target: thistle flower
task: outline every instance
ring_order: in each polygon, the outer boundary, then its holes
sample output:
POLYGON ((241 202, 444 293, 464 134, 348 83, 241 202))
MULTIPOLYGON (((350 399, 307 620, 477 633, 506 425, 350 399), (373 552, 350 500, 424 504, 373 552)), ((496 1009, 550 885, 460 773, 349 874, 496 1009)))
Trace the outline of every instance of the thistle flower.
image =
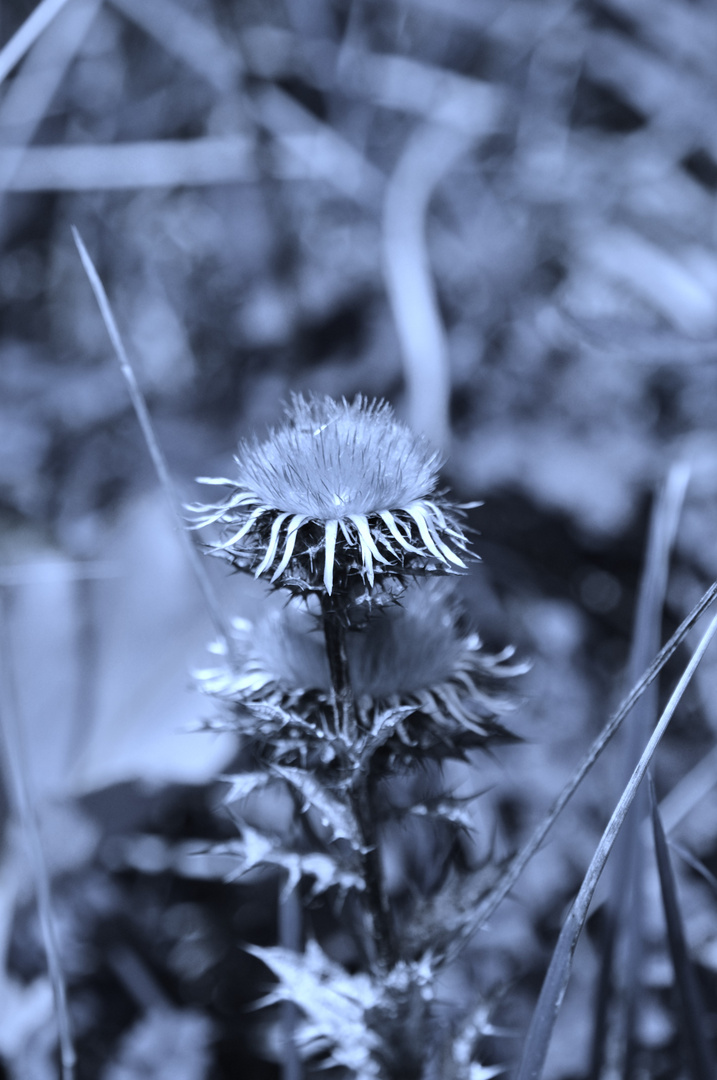
MULTIPOLYGON (((416 750, 459 754, 465 749, 507 734, 497 718, 513 706, 513 698, 502 690, 506 680, 527 670, 526 665, 509 663, 515 651, 510 647, 495 655, 485 651, 477 634, 462 630, 462 613, 448 582, 442 581, 412 582, 397 605, 377 609, 364 630, 347 632, 346 645, 352 685, 364 733, 378 732, 382 717, 398 711, 403 718, 396 730, 397 741, 416 750)), ((324 642, 316 619, 304 609, 289 605, 272 612, 256 626, 246 625, 243 632, 244 663, 238 671, 227 668, 200 673, 201 689, 249 711, 274 710, 282 725, 290 716, 330 715, 331 682, 324 642)))
POLYGON ((229 487, 229 494, 219 503, 192 507, 200 516, 196 528, 220 523, 224 539, 210 543, 210 552, 228 559, 234 565, 301 593, 352 589, 358 584, 371 586, 387 577, 438 569, 445 573, 465 569, 466 541, 455 515, 436 493, 440 458, 420 437, 398 422, 388 404, 358 397, 353 403, 326 398, 293 396, 286 423, 265 440, 241 443, 237 456, 238 480, 199 478, 202 483, 229 487))

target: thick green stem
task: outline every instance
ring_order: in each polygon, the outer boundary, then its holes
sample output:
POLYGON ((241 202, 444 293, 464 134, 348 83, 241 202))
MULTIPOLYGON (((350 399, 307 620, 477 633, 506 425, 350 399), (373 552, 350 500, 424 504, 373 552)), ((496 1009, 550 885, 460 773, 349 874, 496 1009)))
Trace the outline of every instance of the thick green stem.
POLYGON ((395 966, 398 960, 398 956, 387 897, 383 885, 381 863, 377 840, 376 819, 373 787, 370 778, 361 777, 352 789, 352 808, 361 833, 363 852, 363 875, 366 887, 366 898, 369 909, 375 944, 378 964, 383 970, 389 970, 395 966))
MULTIPOLYGON (((375 786, 370 775, 360 774, 357 770, 350 789, 351 807, 360 832, 362 848, 362 868, 365 885, 365 900, 373 936, 378 964, 385 971, 397 964, 398 956, 391 921, 388 902, 383 885, 376 825, 375 798, 375 786)), ((336 727, 349 746, 358 734, 358 726, 347 658, 345 625, 342 620, 340 602, 337 597, 322 596, 323 625, 333 692, 333 702, 336 727)))
POLYGON ((331 597, 323 595, 321 599, 324 634, 333 692, 334 715, 337 733, 343 737, 349 746, 356 735, 356 717, 347 658, 345 627, 342 623, 340 609, 331 597))

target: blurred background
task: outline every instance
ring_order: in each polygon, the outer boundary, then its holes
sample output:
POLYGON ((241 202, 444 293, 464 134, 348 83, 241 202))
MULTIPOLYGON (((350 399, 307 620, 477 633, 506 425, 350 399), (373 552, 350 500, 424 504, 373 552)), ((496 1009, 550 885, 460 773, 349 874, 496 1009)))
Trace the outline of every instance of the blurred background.
MULTIPOLYGON (((262 968, 237 943, 274 940, 275 890, 271 881, 228 887, 192 867, 181 844, 233 833, 209 786, 237 752, 230 737, 192 732, 214 708, 191 691, 191 669, 204 666, 212 628, 182 551, 70 232, 77 226, 104 281, 182 500, 202 498, 196 475, 230 475, 236 441, 278 422, 291 391, 384 397, 446 455, 445 481, 461 499, 486 501, 469 516, 483 561, 462 584, 472 620, 491 646, 513 640, 534 663, 514 725, 527 742, 481 762, 478 842, 506 855, 543 813, 621 692, 652 496, 675 461, 691 470, 668 593, 664 632, 671 632, 717 573, 717 70, 717 9, 702 0, 143 0, 2 0, 0 15, 0 559, 6 666, 17 686, 16 709, 56 879, 81 1056, 80 1077, 143 1077, 136 1060, 178 1052, 173 1078, 277 1074, 256 1058, 243 1006, 261 993, 262 968), (175 1012, 171 1038, 162 1027, 162 1004, 175 1012)), ((513 986, 509 1020, 524 1027, 550 944, 619 791, 608 761, 580 798, 476 952, 461 991, 513 986)), ((0 865, 0 1055, 12 1077, 52 1076, 52 1016, 25 869, 8 826, 0 865)), ((717 803, 709 769, 693 772, 715 744, 717 664, 707 660, 659 763, 660 793, 673 792, 674 833, 707 865, 717 862, 717 803)), ((588 942, 556 1036, 550 1077, 584 1077, 597 950, 588 942)), ((642 1042, 652 1077, 679 1075, 669 976, 656 929, 642 1042)), ((689 873, 684 883, 694 951, 707 977, 717 969, 714 899, 689 873)), ((252 618, 260 609, 265 591, 210 566, 228 615, 252 618)))

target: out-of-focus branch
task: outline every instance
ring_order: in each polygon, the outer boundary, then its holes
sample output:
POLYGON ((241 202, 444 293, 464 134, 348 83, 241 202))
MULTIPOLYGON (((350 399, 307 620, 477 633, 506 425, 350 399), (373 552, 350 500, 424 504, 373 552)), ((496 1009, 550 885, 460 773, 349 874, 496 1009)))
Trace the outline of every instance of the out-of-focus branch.
POLYGON ((220 92, 225 92, 237 86, 243 71, 243 65, 240 54, 226 44, 217 30, 204 18, 199 18, 171 0, 151 0, 150 4, 143 0, 112 0, 113 6, 161 44, 170 53, 185 63, 220 92))
POLYGON ((2 83, 13 68, 20 62, 27 52, 69 0, 42 0, 0 51, 0 83, 2 83))
MULTIPOLYGON (((254 139, 245 136, 180 141, 168 140, 120 144, 65 146, 35 146, 27 149, 7 185, 9 189, 26 191, 116 189, 213 184, 239 181, 255 182, 260 178, 254 162, 254 139)), ((0 151, 0 171, 4 159, 12 150, 0 151)))
POLYGON ((448 345, 435 291, 427 246, 426 221, 430 200, 439 182, 473 141, 471 135, 435 125, 421 125, 409 139, 387 187, 383 215, 383 264, 386 287, 401 348, 407 396, 407 415, 412 428, 426 435, 437 448, 446 450, 450 437, 449 415, 450 381, 448 345))
POLYGON ((20 71, 9 87, 0 106, 0 144, 4 146, 0 159, 0 193, 10 188, 26 148, 32 139, 90 26, 102 0, 73 0, 58 14, 38 39, 27 56, 20 71), (12 145, 8 145, 8 129, 13 129, 12 145))

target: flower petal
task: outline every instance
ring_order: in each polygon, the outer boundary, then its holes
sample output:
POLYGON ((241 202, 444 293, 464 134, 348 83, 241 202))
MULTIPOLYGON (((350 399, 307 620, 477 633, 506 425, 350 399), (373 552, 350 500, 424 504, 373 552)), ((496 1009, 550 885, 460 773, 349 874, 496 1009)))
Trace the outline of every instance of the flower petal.
POLYGON ((359 536, 361 548, 361 553, 364 571, 368 578, 369 583, 372 587, 374 584, 374 571, 372 555, 370 549, 364 545, 363 537, 359 536))
POLYGON ((375 560, 385 565, 388 561, 378 550, 372 538, 366 515, 351 514, 349 516, 355 525, 359 534, 362 548, 366 545, 375 560))
POLYGON ((293 553, 297 534, 299 528, 307 519, 305 515, 298 514, 293 516, 288 526, 284 553, 281 561, 272 576, 271 581, 274 582, 284 571, 293 553))
POLYGON ((333 587, 334 561, 336 543, 338 528, 338 520, 334 519, 326 522, 325 529, 325 547, 324 584, 328 594, 331 595, 333 587))
POLYGON ((427 506, 433 513, 437 520, 440 527, 442 528, 446 528, 446 520, 442 510, 436 503, 427 500, 423 500, 423 505, 427 506))
POLYGON ((343 519, 339 519, 339 525, 344 539, 349 546, 354 546, 355 542, 354 538, 351 533, 348 523, 343 519))
POLYGON ((431 531, 428 514, 424 508, 424 504, 416 503, 406 508, 411 517, 415 520, 422 538, 429 552, 444 562, 449 561, 465 570, 465 563, 437 536, 431 531))
POLYGON ((196 482, 208 485, 235 487, 236 481, 230 479, 219 477, 205 477, 196 477, 196 482))
POLYGON ((272 524, 269 541, 265 555, 261 562, 254 571, 255 577, 259 576, 270 567, 274 560, 277 551, 279 530, 285 519, 289 516, 288 511, 277 516, 272 524))
POLYGON ((429 531, 424 509, 420 503, 415 503, 405 508, 407 513, 412 517, 418 527, 421 537, 428 551, 442 562, 446 561, 444 556, 437 547, 429 531))
POLYGON ((466 564, 451 548, 447 546, 439 536, 432 532, 435 541, 438 546, 445 555, 448 560, 461 568, 466 569, 466 564))
POLYGON ((259 506, 251 513, 239 531, 227 540, 221 543, 211 545, 216 550, 225 550, 232 546, 250 531, 258 517, 271 509, 266 506, 259 506))
POLYGON ((400 533, 393 516, 389 511, 380 511, 379 515, 385 523, 391 534, 404 550, 417 554, 422 554, 421 550, 410 544, 400 533))

